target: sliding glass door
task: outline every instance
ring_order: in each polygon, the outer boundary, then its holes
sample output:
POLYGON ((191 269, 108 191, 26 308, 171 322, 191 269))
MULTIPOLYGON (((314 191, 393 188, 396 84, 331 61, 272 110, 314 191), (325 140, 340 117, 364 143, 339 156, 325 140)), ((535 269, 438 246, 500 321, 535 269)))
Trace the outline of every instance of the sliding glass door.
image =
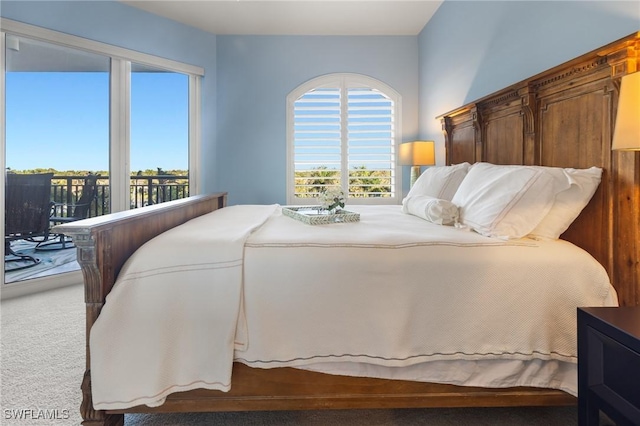
MULTIPOLYGON (((10 204, 16 202, 5 194, 5 283, 15 283, 30 279, 39 279, 78 268, 72 241, 49 231, 55 224, 168 201, 197 193, 196 170, 191 170, 199 152, 200 77, 204 72, 201 68, 19 23, 2 18, 4 66, 0 88, 4 116, 5 184, 7 174, 50 174, 50 212, 47 229, 24 238, 22 233, 7 229, 6 215, 10 204), (8 260, 7 256, 24 255, 33 259, 8 260)), ((28 192, 21 190, 11 194, 28 192)))
MULTIPOLYGON (((48 276, 78 268, 72 242, 49 232, 50 222, 43 225, 38 216, 23 213, 21 203, 45 203, 40 212, 61 220, 71 220, 80 210, 75 208, 83 194, 87 176, 96 175, 108 178, 109 170, 109 82, 110 58, 101 55, 15 35, 7 35, 5 41, 6 68, 5 75, 5 161, 6 173, 24 175, 51 174, 49 199, 37 199, 27 184, 15 190, 8 187, 5 196, 5 246, 5 282, 15 282, 48 276), (46 211, 47 203, 51 203, 50 211, 46 211)), ((108 180, 95 182, 99 187, 84 216, 108 213, 109 207, 108 180)), ((39 206, 28 204, 32 211, 39 206)))

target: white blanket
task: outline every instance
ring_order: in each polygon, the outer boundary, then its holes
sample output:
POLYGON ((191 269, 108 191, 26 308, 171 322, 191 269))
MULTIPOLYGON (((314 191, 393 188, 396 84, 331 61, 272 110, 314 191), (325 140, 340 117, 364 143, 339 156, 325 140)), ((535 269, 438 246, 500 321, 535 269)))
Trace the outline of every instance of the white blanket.
POLYGON ((252 366, 304 365, 311 361, 354 361, 393 366, 405 366, 428 360, 454 359, 555 359, 575 362, 575 306, 598 306, 615 301, 615 294, 601 265, 584 251, 564 241, 545 242, 530 240, 505 241, 484 237, 476 233, 437 225, 380 206, 373 209, 360 207, 362 222, 321 228, 294 223, 284 216, 273 217, 246 242, 245 295, 249 348, 237 357, 252 366))
MULTIPOLYGON (((414 371, 415 367, 451 360, 467 361, 556 362, 576 365, 575 311, 578 306, 615 306, 617 297, 602 266, 582 250, 564 241, 498 240, 451 227, 440 226, 401 212, 401 206, 350 206, 361 214, 361 222, 310 226, 283 216, 278 208, 257 206, 234 206, 200 217, 154 240, 150 248, 138 251, 122 273, 91 333, 93 398, 95 409, 125 408, 140 404, 159 405, 170 392, 199 388, 229 390, 232 359, 258 368, 292 366, 342 374, 388 376, 382 369, 414 371), (179 269, 186 269, 186 275, 177 275, 179 269)), ((481 379, 477 386, 507 386, 509 382, 481 379)), ((573 391, 573 386, 555 382, 547 386, 573 391)), ((410 376, 405 379, 430 380, 433 376, 410 376)), ((452 382, 441 371, 437 381, 452 382)), ((547 387, 545 380, 526 382, 547 387)))
MULTIPOLYGON (((170 393, 200 388, 229 391, 237 321, 241 306, 243 252, 245 239, 276 210, 276 205, 266 206, 241 206, 225 208, 192 220, 153 239, 135 253, 124 266, 91 332, 90 338, 92 393, 95 409, 116 409, 140 405, 159 406, 170 393)), ((240 348, 245 342, 237 342, 240 348)))
POLYGON ((359 223, 334 225, 325 228, 305 226, 276 215, 247 240, 245 255, 245 302, 249 345, 245 351, 236 351, 236 360, 254 367, 268 368, 290 366, 339 374, 397 378, 492 387, 524 385, 554 387, 576 395, 575 365, 577 360, 575 315, 577 306, 614 306, 618 299, 602 266, 583 250, 565 241, 503 240, 485 237, 473 232, 435 224, 400 212, 396 206, 352 207, 362 215, 359 223), (482 376, 477 371, 496 365, 496 361, 511 361, 498 374, 482 376), (441 361, 473 361, 463 370, 449 369, 445 375, 441 361), (519 371, 513 370, 514 361, 520 361, 519 371), (545 365, 531 361, 549 361, 545 365))

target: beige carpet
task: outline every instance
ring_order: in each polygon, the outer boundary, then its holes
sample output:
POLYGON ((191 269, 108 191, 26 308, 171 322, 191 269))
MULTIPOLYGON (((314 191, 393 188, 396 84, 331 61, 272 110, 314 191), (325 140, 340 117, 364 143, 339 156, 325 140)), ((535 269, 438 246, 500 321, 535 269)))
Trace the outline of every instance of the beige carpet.
MULTIPOLYGON (((79 286, 71 286, 39 294, 1 301, 1 340, 0 425, 80 425, 79 405, 81 400, 80 382, 84 369, 84 314, 83 289, 79 286), (33 418, 39 416, 55 417, 53 419, 33 418)), ((492 425, 525 425, 564 426, 577 425, 576 407, 533 407, 526 408, 432 409, 307 411, 283 412, 214 413, 183 415, 126 415, 125 422, 126 426, 155 425, 279 425, 364 425, 368 426, 387 425, 492 425)))

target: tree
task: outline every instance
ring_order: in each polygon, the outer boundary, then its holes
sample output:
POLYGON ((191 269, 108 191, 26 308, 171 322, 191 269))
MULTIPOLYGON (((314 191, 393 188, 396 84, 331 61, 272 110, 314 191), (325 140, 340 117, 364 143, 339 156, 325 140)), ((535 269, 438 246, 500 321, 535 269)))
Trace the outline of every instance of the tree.
POLYGON ((327 187, 340 185, 340 170, 330 169, 326 166, 320 166, 317 168, 306 171, 299 171, 295 172, 295 190, 296 196, 301 198, 314 197, 323 192, 327 187))
POLYGON ((373 197, 388 196, 391 192, 391 175, 389 170, 369 170, 363 165, 352 168, 349 174, 349 192, 351 196, 360 197, 373 197))
MULTIPOLYGON (((349 172, 349 196, 354 197, 379 197, 388 196, 391 192, 391 172, 388 170, 368 170, 366 165, 353 167, 349 172)), ((295 171, 295 191, 296 197, 303 198, 314 197, 321 193, 328 187, 341 185, 341 180, 340 171, 335 169, 330 169, 326 166, 321 166, 307 171, 295 171)))

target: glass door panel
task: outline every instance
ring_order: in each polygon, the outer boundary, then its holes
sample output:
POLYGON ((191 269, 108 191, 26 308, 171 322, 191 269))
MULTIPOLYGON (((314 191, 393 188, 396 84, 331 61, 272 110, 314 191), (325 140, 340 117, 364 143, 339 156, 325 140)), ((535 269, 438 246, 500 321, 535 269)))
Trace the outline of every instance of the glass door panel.
MULTIPOLYGON (((8 34, 6 38, 6 69, 5 78, 6 126, 5 133, 7 174, 35 174, 52 173, 50 193, 54 209, 39 227, 32 223, 17 223, 7 217, 5 221, 5 255, 13 253, 31 257, 9 262, 5 256, 5 283, 12 282, 65 272, 77 269, 73 244, 63 236, 48 233, 55 217, 59 222, 100 215, 109 212, 109 58, 79 50, 8 34), (89 200, 85 207, 80 208, 80 200, 89 200)), ((20 217, 20 213, 14 198, 9 198, 10 190, 5 191, 5 212, 12 211, 12 218, 20 217)), ((15 192, 25 196, 30 190, 21 188, 15 192)))
POLYGON ((131 63, 130 159, 131 169, 131 191, 130 204, 132 208, 183 198, 189 195, 189 79, 188 75, 131 63))

